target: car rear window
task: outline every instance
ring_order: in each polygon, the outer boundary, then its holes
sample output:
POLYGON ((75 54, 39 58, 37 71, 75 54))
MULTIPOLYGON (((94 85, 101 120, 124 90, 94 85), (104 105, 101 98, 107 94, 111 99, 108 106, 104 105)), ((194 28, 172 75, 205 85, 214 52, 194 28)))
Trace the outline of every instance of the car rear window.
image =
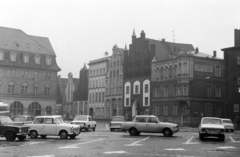
POLYGON ((25 117, 14 117, 13 122, 24 122, 25 121, 25 117))
POLYGON ((87 118, 88 117, 79 115, 75 117, 74 120, 78 120, 87 121, 87 118))
POLYGON ((116 117, 112 118, 112 121, 124 121, 124 118, 120 117, 116 117))
POLYGON ((230 120, 223 120, 223 123, 227 123, 232 124, 232 121, 230 120))
POLYGON ((203 119, 202 124, 222 124, 221 120, 219 119, 203 119))

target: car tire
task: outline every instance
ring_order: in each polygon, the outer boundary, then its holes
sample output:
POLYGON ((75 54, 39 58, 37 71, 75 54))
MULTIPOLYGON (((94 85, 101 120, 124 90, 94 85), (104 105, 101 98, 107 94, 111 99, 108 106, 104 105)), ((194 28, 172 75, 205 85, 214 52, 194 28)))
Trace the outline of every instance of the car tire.
POLYGON ((44 138, 42 139, 46 138, 47 135, 41 135, 41 138, 44 138))
POLYGON ((72 139, 75 139, 76 135, 70 135, 68 136, 72 139))
POLYGON ((17 138, 21 141, 25 140, 26 138, 26 136, 18 136, 17 138))
POLYGON ((171 137, 173 134, 171 130, 167 128, 168 129, 164 129, 163 131, 163 135, 166 137, 171 137))
POLYGON ((94 132, 96 128, 94 126, 93 130, 94 132))
POLYGON ((132 127, 129 131, 129 134, 132 136, 136 136, 138 132, 137 129, 133 128, 132 127))
POLYGON ((202 140, 204 139, 204 135, 203 135, 199 133, 199 139, 202 140))
POLYGON ((231 130, 231 132, 234 132, 234 130, 231 130))
POLYGON ((30 132, 30 136, 32 139, 36 139, 38 136, 38 135, 37 131, 32 131, 30 132))
POLYGON ((60 134, 60 138, 63 139, 67 139, 68 137, 68 133, 65 131, 61 131, 60 134))
POLYGON ((16 134, 12 131, 8 131, 5 136, 7 141, 15 141, 16 137, 16 134))

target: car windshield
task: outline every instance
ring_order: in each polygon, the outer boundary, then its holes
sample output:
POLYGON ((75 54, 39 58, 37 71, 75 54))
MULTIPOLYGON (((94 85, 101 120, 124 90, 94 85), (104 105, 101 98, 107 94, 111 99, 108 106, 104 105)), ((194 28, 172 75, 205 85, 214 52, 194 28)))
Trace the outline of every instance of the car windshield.
POLYGON ((11 124, 13 121, 8 117, 0 117, 0 124, 5 125, 11 124))
POLYGON ((223 120, 223 123, 227 123, 232 124, 231 120, 223 120))
POLYGON ((85 116, 79 115, 75 117, 74 120, 78 120, 87 121, 87 116, 85 116))
POLYGON ((24 122, 25 121, 25 117, 14 117, 13 122, 24 122))
POLYGON ((124 118, 122 117, 114 117, 113 116, 112 121, 124 121, 124 118))
POLYGON ((60 117, 59 118, 55 118, 55 123, 58 124, 64 123, 63 119, 60 117))
POLYGON ((203 119, 202 124, 222 124, 221 120, 219 119, 203 119))

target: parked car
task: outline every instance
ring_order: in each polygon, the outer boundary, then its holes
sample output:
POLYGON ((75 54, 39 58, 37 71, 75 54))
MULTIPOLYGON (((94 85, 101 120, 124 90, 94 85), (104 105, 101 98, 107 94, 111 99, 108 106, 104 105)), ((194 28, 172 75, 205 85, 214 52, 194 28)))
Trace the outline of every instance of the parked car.
POLYGON ((123 122, 122 125, 122 130, 125 131, 129 131, 129 134, 132 136, 136 136, 140 134, 141 132, 156 133, 164 133, 162 134, 166 137, 169 137, 173 135, 175 133, 179 131, 179 129, 178 124, 171 123, 165 122, 161 122, 156 116, 152 115, 138 115, 130 122, 123 122))
POLYGON ((87 132, 90 128, 91 129, 94 131, 96 130, 96 121, 93 121, 91 116, 89 115, 79 115, 75 116, 75 117, 71 123, 72 124, 80 125, 81 127, 81 129, 85 129, 87 132))
POLYGON ((0 116, 0 137, 5 137, 7 141, 15 141, 16 137, 20 140, 25 140, 25 139, 29 132, 29 127, 27 126, 20 126, 11 124, 13 123, 13 122, 10 117, 6 116, 0 116))
POLYGON ((18 115, 16 116, 15 116, 11 119, 13 119, 13 124, 18 125, 20 125, 32 123, 34 118, 32 116, 28 115, 18 115))
POLYGON ((230 131, 234 132, 235 128, 234 129, 234 125, 231 120, 232 119, 221 119, 223 124, 226 131, 230 131))
POLYGON ((203 141, 204 137, 208 137, 212 136, 213 137, 217 137, 222 141, 224 141, 225 137, 225 129, 223 124, 221 120, 221 118, 211 117, 203 117, 201 120, 201 122, 198 129, 199 133, 199 137, 201 141, 202 139, 203 141))
POLYGON ((125 121, 123 116, 113 116, 110 123, 110 131, 114 131, 116 129, 121 129, 123 121, 124 122, 125 121))
POLYGON ((57 116, 38 116, 34 119, 33 123, 27 125, 30 126, 30 131, 29 136, 32 138, 37 138, 39 134, 42 138, 46 138, 47 135, 54 136, 60 136, 61 139, 67 139, 68 137, 68 136, 73 139, 74 138, 80 134, 80 126, 78 125, 76 125, 64 123, 63 119, 59 116, 55 115, 57 116))

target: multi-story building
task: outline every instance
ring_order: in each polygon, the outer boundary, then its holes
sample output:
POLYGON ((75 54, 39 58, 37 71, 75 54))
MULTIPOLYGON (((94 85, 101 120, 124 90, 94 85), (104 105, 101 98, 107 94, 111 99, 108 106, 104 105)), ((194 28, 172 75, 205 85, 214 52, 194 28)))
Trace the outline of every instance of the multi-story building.
POLYGON ((205 116, 214 117, 219 117, 223 116, 224 106, 224 88, 225 90, 224 81, 224 60, 216 57, 216 51, 214 51, 213 56, 209 55, 199 52, 198 48, 194 51, 185 52, 180 50, 171 54, 166 60, 157 61, 155 60, 152 61, 152 75, 151 79, 152 99, 152 113, 158 116, 160 120, 164 121, 169 121, 181 124, 187 124, 198 125, 200 121, 201 117, 205 116))
POLYGON ((0 27, 0 101, 9 104, 10 108, 10 115, 24 114, 33 115, 33 116, 40 115, 48 115, 55 114, 55 110, 57 90, 57 74, 60 70, 56 62, 56 55, 48 38, 29 35, 22 31, 22 30, 3 27, 0 27))
MULTIPOLYGON (((123 60, 123 53, 124 49, 120 48, 119 49, 117 45, 114 45, 112 51, 113 49, 113 53, 109 61, 109 67, 107 72, 106 83, 105 95, 106 111, 106 118, 110 118, 113 116, 122 116, 123 114, 123 103, 122 99, 123 87, 123 66, 122 68, 123 60)), ((127 49, 125 46, 125 50, 127 49)))
POLYGON ((224 56, 226 71, 226 106, 225 110, 226 114, 226 117, 232 118, 235 121, 236 126, 240 128, 240 113, 239 109, 240 103, 240 30, 236 29, 235 28, 234 33, 235 38, 234 40, 235 42, 233 47, 226 48, 222 49, 224 52, 224 56), (236 123, 237 121, 238 123, 237 125, 236 123))
POLYGON ((87 115, 88 113, 88 70, 85 64, 84 63, 84 67, 80 70, 79 83, 78 81, 77 91, 78 92, 74 93, 74 104, 73 108, 74 118, 77 115, 87 115))
POLYGON ((129 47, 129 51, 124 51, 124 71, 123 80, 124 88, 123 93, 124 99, 124 115, 126 119, 131 119, 135 116, 141 114, 152 114, 151 109, 150 85, 151 75, 151 62, 154 58, 157 60, 165 60, 171 57, 172 54, 181 48, 183 52, 187 52, 194 49, 192 45, 188 44, 182 44, 167 42, 164 40, 160 41, 146 38, 143 30, 140 37, 136 38, 135 32, 133 32, 132 39, 132 43, 129 47))
POLYGON ((109 62, 109 57, 105 57, 99 59, 93 60, 89 62, 89 72, 88 79, 89 83, 88 90, 88 98, 89 116, 90 114, 93 118, 102 119, 106 118, 106 114, 105 97, 105 88, 106 74, 109 62))

